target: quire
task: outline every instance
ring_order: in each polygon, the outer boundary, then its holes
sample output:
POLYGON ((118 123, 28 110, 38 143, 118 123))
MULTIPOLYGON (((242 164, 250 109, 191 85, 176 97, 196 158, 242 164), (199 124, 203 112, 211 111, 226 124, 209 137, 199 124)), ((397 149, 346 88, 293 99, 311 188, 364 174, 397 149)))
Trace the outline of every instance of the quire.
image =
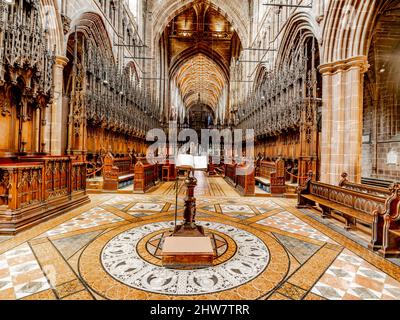
MULTIPOLYGON (((197 310, 168 305, 173 300, 256 300, 265 316, 265 300, 333 300, 400 300, 400 0, 77 0, 0 0, 0 300, 167 300, 141 314, 141 310, 131 308, 136 316, 165 315, 190 316, 197 310)), ((204 308, 199 302, 197 312, 257 314, 251 304, 227 308, 211 303, 204 308)))

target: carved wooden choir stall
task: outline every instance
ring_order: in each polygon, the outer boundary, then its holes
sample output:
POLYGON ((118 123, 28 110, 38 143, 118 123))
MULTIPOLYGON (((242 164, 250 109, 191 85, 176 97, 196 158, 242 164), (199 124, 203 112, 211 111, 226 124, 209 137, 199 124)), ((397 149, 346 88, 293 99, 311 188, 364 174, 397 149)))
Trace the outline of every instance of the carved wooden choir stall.
MULTIPOLYGON (((300 38, 296 48, 286 54, 275 72, 268 72, 264 69, 259 68, 256 83, 257 88, 255 93, 250 94, 247 100, 233 107, 234 121, 239 129, 254 129, 256 138, 255 145, 255 152, 262 155, 264 159, 275 159, 279 157, 288 162, 298 163, 298 175, 306 178, 308 171, 319 172, 320 144, 319 134, 321 130, 322 80, 318 70, 320 61, 317 41, 311 33, 306 32, 300 35, 293 34, 300 38)), ((278 194, 282 193, 284 186, 279 186, 281 190, 276 190, 278 194)))
MULTIPOLYGON (((112 50, 108 42, 103 40, 101 35, 83 25, 77 25, 75 30, 68 39, 68 56, 69 62, 64 73, 69 112, 68 125, 68 141, 67 150, 68 154, 86 157, 88 161, 95 160, 102 153, 105 146, 115 155, 127 155, 133 150, 138 154, 145 154, 147 147, 145 137, 149 129, 159 127, 158 113, 156 105, 150 94, 139 87, 134 64, 123 66, 115 62, 112 50)), ((128 160, 110 159, 107 167, 103 170, 105 190, 114 190, 131 182, 133 172, 132 168, 128 168, 128 160)), ((98 168, 97 163, 91 163, 92 167, 98 168)))
POLYGON ((86 193, 86 163, 78 161, 70 157, 24 157, 13 161, 5 162, 0 165, 0 235, 13 235, 57 215, 64 213, 90 201, 86 193))
POLYGON ((133 183, 134 177, 134 164, 131 157, 116 158, 110 153, 104 158, 103 181, 103 189, 109 191, 116 191, 121 188, 123 188, 133 183))
POLYGON ((285 161, 279 158, 276 162, 264 161, 260 161, 259 166, 257 170, 258 176, 254 179, 257 183, 268 188, 270 193, 274 195, 282 195, 286 193, 286 188, 285 161))
POLYGON ((44 30, 41 18, 39 0, 17 1, 11 6, 5 1, 0 1, 0 65, 0 131, 2 138, 0 142, 0 235, 12 235, 89 201, 86 192, 86 163, 79 157, 72 156, 60 157, 48 157, 52 142, 49 136, 48 122, 53 102, 53 75, 54 55, 48 44, 48 30, 44 30))
POLYGON ((338 216, 342 217, 345 222, 345 227, 348 231, 354 228, 365 230, 364 226, 368 226, 367 232, 371 234, 370 248, 373 250, 379 250, 379 253, 385 257, 396 257, 400 256, 400 215, 399 211, 400 203, 400 185, 396 184, 392 185, 389 189, 352 183, 347 180, 347 175, 343 174, 339 186, 335 186, 313 181, 313 175, 311 172, 305 186, 299 188, 298 199, 298 208, 313 208, 318 204, 322 211, 322 217, 338 216))

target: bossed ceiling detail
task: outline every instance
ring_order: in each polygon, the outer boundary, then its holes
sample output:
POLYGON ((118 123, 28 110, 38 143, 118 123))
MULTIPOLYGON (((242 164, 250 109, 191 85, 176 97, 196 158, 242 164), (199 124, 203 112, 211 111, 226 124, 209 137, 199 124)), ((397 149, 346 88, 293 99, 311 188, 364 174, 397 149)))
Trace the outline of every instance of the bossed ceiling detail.
POLYGON ((217 106, 219 98, 221 95, 226 82, 225 75, 219 66, 210 58, 203 54, 200 53, 195 55, 185 62, 180 68, 175 77, 175 81, 181 93, 183 101, 188 109, 189 108, 200 99, 201 102, 213 108, 217 106))

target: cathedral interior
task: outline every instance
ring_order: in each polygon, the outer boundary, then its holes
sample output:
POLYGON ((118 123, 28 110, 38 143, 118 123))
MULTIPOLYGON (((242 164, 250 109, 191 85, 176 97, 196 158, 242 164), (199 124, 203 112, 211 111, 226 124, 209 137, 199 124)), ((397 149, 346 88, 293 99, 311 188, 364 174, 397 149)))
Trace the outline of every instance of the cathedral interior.
POLYGON ((389 300, 400 300, 400 0, 0 0, 0 300, 389 300), (194 152, 186 136, 173 140, 174 134, 184 131, 202 135, 212 132, 194 152), (176 163, 177 149, 190 145, 184 155, 194 157, 191 169, 176 163), (199 157, 207 160, 206 168, 195 167, 199 157), (193 251, 184 250, 184 239, 192 242, 193 251), (170 250, 171 239, 180 243, 170 250), (159 143, 165 135, 169 144, 159 143))

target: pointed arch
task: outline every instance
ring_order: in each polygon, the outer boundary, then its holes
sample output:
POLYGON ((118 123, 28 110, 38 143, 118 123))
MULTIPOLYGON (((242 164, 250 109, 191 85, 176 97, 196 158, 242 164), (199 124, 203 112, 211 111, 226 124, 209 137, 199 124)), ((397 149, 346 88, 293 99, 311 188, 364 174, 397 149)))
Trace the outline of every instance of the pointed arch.
POLYGON ((267 74, 267 69, 265 65, 263 64, 259 64, 257 68, 256 74, 255 78, 253 91, 256 92, 262 87, 265 81, 267 74))
POLYGON ((347 60, 356 57, 367 56, 371 42, 373 29, 379 14, 394 2, 390 0, 366 0, 362 1, 348 0, 342 1, 331 1, 329 5, 326 21, 323 32, 322 64, 326 64, 333 63, 337 61, 347 60))
POLYGON ((308 12, 300 12, 295 14, 288 20, 278 52, 276 61, 276 65, 275 65, 277 69, 281 68, 283 64, 287 63, 290 56, 292 50, 298 47, 299 42, 304 41, 304 39, 311 36, 319 40, 320 36, 318 33, 319 29, 315 21, 312 17, 308 12))
POLYGON ((64 51, 64 35, 63 30, 64 30, 58 5, 58 1, 54 0, 41 0, 40 13, 42 18, 43 28, 47 28, 49 35, 49 49, 55 51, 55 55, 63 55, 64 51))
POLYGON ((110 38, 102 17, 98 14, 94 12, 84 12, 77 18, 71 23, 71 29, 68 35, 67 34, 67 39, 74 34, 75 30, 84 34, 85 38, 89 39, 93 42, 110 61, 115 61, 110 38))

